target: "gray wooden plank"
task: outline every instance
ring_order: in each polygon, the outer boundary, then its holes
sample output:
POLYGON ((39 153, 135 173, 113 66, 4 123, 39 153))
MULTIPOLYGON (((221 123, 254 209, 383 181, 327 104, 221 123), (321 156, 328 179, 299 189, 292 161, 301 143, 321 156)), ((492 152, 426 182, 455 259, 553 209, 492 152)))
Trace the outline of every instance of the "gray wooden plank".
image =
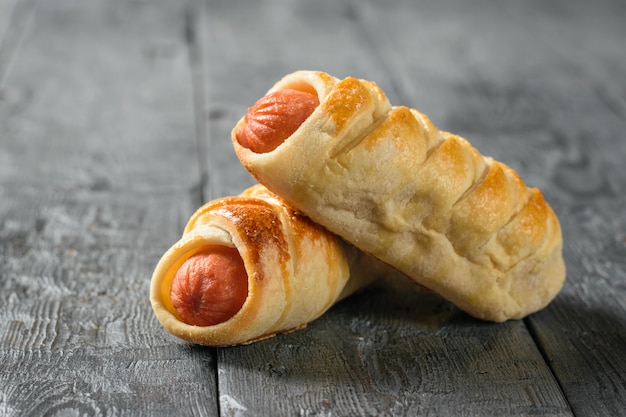
POLYGON ((338 415, 393 416, 447 415, 462 416, 491 415, 534 415, 557 416, 569 415, 568 408, 558 387, 531 339, 526 334, 523 322, 510 322, 500 325, 477 322, 432 294, 419 289, 407 280, 388 280, 370 288, 333 308, 324 316, 297 333, 284 335, 249 346, 218 350, 219 381, 221 411, 227 415, 338 415))
MULTIPOLYGON (((576 415, 603 416, 626 416, 626 215, 624 211, 626 200, 623 196, 610 198, 602 189, 597 189, 597 194, 575 197, 576 202, 563 207, 562 211, 568 239, 565 248, 565 254, 569 269, 568 275, 570 282, 552 308, 532 318, 531 325, 576 415)), ((603 156, 595 152, 589 157, 596 161, 603 156)), ((621 177, 622 188, 626 182, 621 177)))
POLYGON ((447 2, 413 4, 408 2, 392 12, 379 2, 372 1, 364 13, 368 21, 378 23, 375 40, 391 70, 399 79, 407 99, 429 114, 441 128, 463 134, 481 150, 513 166, 529 184, 539 186, 553 204, 562 222, 568 278, 563 291, 552 305, 526 320, 576 415, 624 415, 626 400, 626 239, 626 199, 626 175, 621 167, 626 153, 623 133, 626 128, 626 96, 623 86, 626 63, 622 42, 626 35, 623 23, 626 13, 623 3, 607 0, 592 4, 580 1, 499 3, 496 8, 491 2, 472 1, 461 6, 447 2), (423 16, 424 23, 410 27, 398 22, 399 15, 408 20, 418 12, 423 16), (406 53, 416 47, 426 59, 415 59, 406 53))
POLYGON ((215 406, 212 351, 193 348, 172 340, 155 320, 147 297, 150 273, 162 253, 162 236, 174 238, 173 218, 180 217, 180 206, 170 204, 166 195, 144 195, 141 200, 131 199, 125 194, 78 192, 72 194, 32 187, 1 186, 2 194, 7 198, 0 211, 0 230, 2 291, 0 295, 0 409, 12 410, 13 415, 43 415, 58 412, 100 415, 113 414, 166 415, 188 406, 189 410, 211 415, 215 406), (179 390, 181 395, 171 395, 179 390))
MULTIPOLYGON (((226 415, 563 415, 570 415, 570 410, 559 387, 523 322, 514 322, 498 325, 475 322, 434 295, 401 287, 381 286, 367 291, 342 303, 302 331, 243 347, 218 350, 218 369, 221 412, 226 415)), ((275 1, 238 8, 225 1, 209 1, 201 49, 206 55, 208 168, 210 173, 207 196, 237 192, 250 180, 243 172, 230 148, 230 130, 245 109, 281 76, 296 69, 321 69, 338 76, 353 75, 374 80, 388 93, 392 101, 409 100, 411 105, 418 103, 398 75, 397 65, 387 62, 387 48, 396 38, 379 39, 383 24, 372 11, 387 10, 385 25, 400 33, 431 24, 421 11, 387 7, 387 3, 366 9, 358 2, 319 2, 303 4, 275 1)), ((425 55, 404 43, 408 49, 400 51, 408 62, 416 63, 425 55)))
MULTIPOLYGON (((24 35, 27 31, 32 21, 32 17, 38 0, 0 0, 0 89, 3 80, 23 39, 24 35)), ((3 90, 0 90, 1 95, 3 90)))
POLYGON ((0 112, 0 336, 0 415, 217 415, 214 350, 196 348, 169 336, 154 317, 148 298, 151 272, 163 252, 178 238, 187 219, 201 199, 191 80, 185 32, 184 5, 165 1, 146 2, 64 0, 40 3, 32 24, 4 80, 0 112))
POLYGON ((5 37, 11 22, 11 17, 15 6, 18 0, 0 0, 0 39, 5 37))
POLYGON ((144 190, 166 190, 197 187, 199 183, 195 153, 193 107, 188 57, 184 37, 183 9, 181 5, 163 8, 156 5, 143 7, 122 2, 108 5, 75 7, 63 3, 41 6, 50 17, 48 22, 38 20, 5 84, 1 111, 5 121, 0 128, 5 154, 19 155, 21 159, 8 159, 0 167, 3 182, 42 183, 67 189, 84 188, 103 191, 120 189, 140 192, 144 190), (30 168, 19 170, 18 162, 30 168))

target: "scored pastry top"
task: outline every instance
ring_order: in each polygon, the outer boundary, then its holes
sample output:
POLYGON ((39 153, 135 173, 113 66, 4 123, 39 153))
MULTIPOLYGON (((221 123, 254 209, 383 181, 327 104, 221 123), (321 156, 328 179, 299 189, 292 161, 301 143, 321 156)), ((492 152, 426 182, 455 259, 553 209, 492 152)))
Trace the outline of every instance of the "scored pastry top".
POLYGON ((438 129, 423 112, 403 106, 392 106, 376 83, 351 77, 340 80, 322 72, 298 71, 284 77, 269 90, 269 95, 287 88, 316 93, 320 104, 292 134, 270 152, 258 153, 240 144, 235 133, 245 124, 245 117, 233 129, 232 142, 241 163, 257 180, 314 220, 362 250, 397 268, 420 284, 435 291, 476 317, 497 321, 523 317, 545 306, 559 291, 565 278, 560 225, 554 212, 538 189, 528 187, 513 169, 480 153, 464 138, 438 129))

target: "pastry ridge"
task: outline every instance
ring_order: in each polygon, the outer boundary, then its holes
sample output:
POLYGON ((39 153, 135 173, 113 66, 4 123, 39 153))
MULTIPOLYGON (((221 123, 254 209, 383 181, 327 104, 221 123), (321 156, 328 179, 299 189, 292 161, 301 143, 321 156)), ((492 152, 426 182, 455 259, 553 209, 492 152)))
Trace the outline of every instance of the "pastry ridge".
POLYGON ((303 214, 257 183, 237 196, 220 198, 204 204, 191 216, 180 239, 164 253, 153 272, 150 297, 154 313, 167 331, 180 338, 198 344, 213 346, 225 346, 250 343, 281 333, 300 329, 329 309, 333 304, 374 281, 386 267, 313 222, 303 214), (241 309, 227 321, 211 326, 195 326, 184 323, 178 316, 170 298, 172 282, 177 270, 189 257, 213 244, 237 248, 243 260, 248 276, 248 295, 241 309))
POLYGON ((257 154, 239 145, 234 133, 244 122, 243 117, 233 129, 232 140, 235 151, 243 166, 260 182, 317 222, 367 253, 398 269, 418 283, 438 293, 475 317, 495 321, 521 318, 546 306, 558 293, 565 279, 561 231, 558 218, 538 189, 528 187, 514 170, 504 164, 483 155, 464 138, 438 129, 427 116, 415 109, 391 105, 380 88, 372 82, 351 77, 341 80, 322 72, 297 71, 278 81, 268 92, 294 87, 317 93, 320 104, 303 124, 283 143, 269 153, 257 154))

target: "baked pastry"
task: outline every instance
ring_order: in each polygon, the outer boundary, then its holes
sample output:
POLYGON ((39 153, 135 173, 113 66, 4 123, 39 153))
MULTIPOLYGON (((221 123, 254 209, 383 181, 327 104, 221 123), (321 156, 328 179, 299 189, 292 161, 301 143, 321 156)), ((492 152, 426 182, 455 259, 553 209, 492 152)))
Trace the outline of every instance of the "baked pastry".
POLYGON ((391 105, 383 92, 375 83, 350 77, 340 80, 323 72, 299 71, 283 77, 237 124, 232 131, 232 142, 242 165, 260 182, 317 222, 359 248, 401 271, 418 283, 434 291, 477 318, 500 322, 509 319, 519 319, 546 306, 558 293, 565 279, 561 232, 558 219, 538 189, 527 187, 513 169, 478 152, 467 140, 451 133, 439 131, 425 115, 415 109, 391 105), (267 150, 248 145, 272 139, 272 132, 280 132, 285 105, 270 106, 287 89, 312 94, 320 101, 300 125, 281 133, 287 137, 267 150), (247 127, 251 119, 262 125, 265 120, 271 128, 247 127))
MULTIPOLYGON (((335 303, 371 282, 385 270, 386 266, 356 249, 316 224, 260 185, 255 185, 238 196, 221 198, 205 204, 191 216, 181 238, 162 256, 153 273, 151 285, 151 303, 157 318, 168 331, 179 338, 202 345, 219 346, 243 344, 301 328, 321 315, 335 303), (224 250, 237 252, 245 268, 242 277, 237 277, 237 269, 223 280, 219 277, 205 277, 201 279, 217 279, 217 283, 209 284, 208 294, 202 294, 202 282, 188 283, 197 278, 187 270, 199 266, 198 262, 185 269, 186 264, 197 256, 201 257, 212 251, 219 253, 224 250), (245 288, 243 298, 236 294, 240 289, 227 289, 224 294, 220 286, 231 286, 230 281, 242 280, 244 285, 232 284, 236 287, 245 288), (200 316, 209 312, 208 322, 198 321, 200 316), (177 306, 175 298, 188 299, 177 306), (215 303, 219 314, 211 313, 215 303), (189 315, 189 310, 194 310, 197 316, 189 315)), ((229 268, 220 263, 216 268, 216 275, 229 268)))

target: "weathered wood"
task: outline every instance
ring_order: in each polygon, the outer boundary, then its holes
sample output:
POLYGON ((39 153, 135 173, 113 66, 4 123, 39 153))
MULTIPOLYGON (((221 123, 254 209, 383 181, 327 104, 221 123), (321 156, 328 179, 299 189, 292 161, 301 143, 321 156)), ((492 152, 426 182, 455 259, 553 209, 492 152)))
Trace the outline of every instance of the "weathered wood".
POLYGON ((18 0, 0 0, 0 39, 3 39, 7 35, 8 28, 11 23, 12 19, 11 17, 16 4, 18 0))
POLYGON ((0 0, 0 86, 10 66, 24 36, 32 20, 33 13, 38 0, 27 0, 23 1, 13 0, 0 0))
POLYGON ((569 415, 568 408, 554 379, 520 321, 496 325, 474 321, 432 294, 421 291, 406 280, 381 283, 338 305, 301 332, 281 336, 251 346, 218 350, 218 361, 221 410, 228 415, 321 415, 413 416, 442 414, 460 416, 485 415, 569 415))
POLYGON ((626 154, 625 25, 626 10, 620 0, 528 2, 372 0, 301 2, 275 0, 237 4, 224 0, 152 1, 0 0, 0 415, 551 415, 626 415, 626 175, 621 167, 626 154), (178 238, 189 215, 204 200, 239 192, 254 181, 239 164, 230 145, 230 130, 249 105, 282 75, 300 68, 324 70, 341 77, 352 75, 377 81, 393 102, 424 110, 440 128, 464 135, 483 152, 512 165, 529 184, 539 186, 561 216, 569 278, 562 293, 547 309, 523 321, 490 324, 471 319, 445 301, 402 280, 388 279, 342 302, 305 329, 251 345, 217 350, 193 346, 170 337, 155 319, 148 301, 149 278, 159 257, 178 238))
POLYGON ((192 347, 168 335, 155 318, 147 298, 151 272, 162 253, 179 237, 185 221, 201 200, 188 52, 185 36, 184 5, 170 2, 80 1, 40 2, 35 18, 5 77, 0 102, 0 354, 0 415, 217 415, 214 350, 192 347))
MULTIPOLYGON (((562 208, 562 219, 568 238, 565 248, 565 253, 569 268, 569 283, 551 308, 533 317, 530 323, 576 415, 603 416, 626 416, 626 285, 626 216, 624 212, 626 200, 622 195, 618 198, 598 195, 591 198, 581 198, 578 203, 562 208)), ((601 156, 595 152, 592 159, 601 156)))
POLYGON ((2 292, 0 296, 0 346, 3 406, 19 415, 40 415, 60 409, 90 411, 96 416, 140 410, 146 414, 165 415, 183 407, 210 415, 215 413, 214 359, 211 351, 191 348, 168 337, 155 320, 147 298, 149 275, 163 250, 163 237, 175 238, 172 219, 181 218, 181 205, 172 205, 167 195, 143 195, 141 201, 123 194, 81 192, 69 194, 32 187, 12 188, 3 185, 1 194, 7 198, 0 211, 0 228, 2 292), (186 395, 170 396, 172 382, 186 395))

